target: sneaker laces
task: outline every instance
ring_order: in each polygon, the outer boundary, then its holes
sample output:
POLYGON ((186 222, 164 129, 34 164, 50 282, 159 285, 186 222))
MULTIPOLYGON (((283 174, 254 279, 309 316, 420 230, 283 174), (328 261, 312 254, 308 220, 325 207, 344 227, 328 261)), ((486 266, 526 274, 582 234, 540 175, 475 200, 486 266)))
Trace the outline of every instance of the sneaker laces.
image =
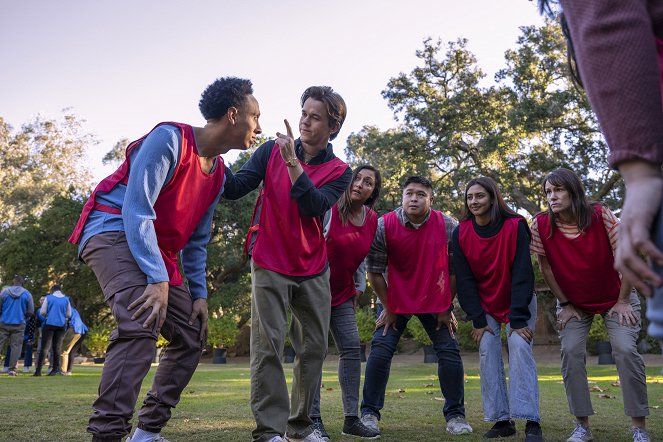
POLYGON ((648 433, 643 429, 638 427, 634 427, 633 432, 633 441, 636 442, 650 442, 650 439, 648 433))
POLYGON ((578 436, 576 437, 581 437, 585 436, 588 432, 587 428, 585 426, 578 422, 576 422, 576 427, 573 432, 571 436, 573 437, 578 436))

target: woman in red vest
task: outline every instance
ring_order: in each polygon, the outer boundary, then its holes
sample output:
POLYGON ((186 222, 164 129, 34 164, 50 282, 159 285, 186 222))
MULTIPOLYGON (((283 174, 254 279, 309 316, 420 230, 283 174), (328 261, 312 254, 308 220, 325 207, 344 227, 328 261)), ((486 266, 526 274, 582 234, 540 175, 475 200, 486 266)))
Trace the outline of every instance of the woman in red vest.
MULTIPOLYGON (((354 172, 349 186, 336 204, 326 214, 324 219, 327 253, 330 271, 331 307, 330 327, 339 355, 338 377, 341 386, 343 406, 345 418, 342 434, 371 439, 379 437, 379 433, 365 426, 358 417, 359 390, 361 373, 360 344, 355 313, 356 301, 365 288, 365 269, 363 262, 369 250, 376 232, 378 215, 372 209, 379 196, 381 187, 381 177, 379 171, 370 165, 360 165, 354 172)), ((318 387, 311 411, 311 418, 323 437, 329 437, 322 422, 320 411, 320 391, 318 387)))
POLYGON ((606 207, 599 203, 591 203, 587 198, 580 178, 571 170, 559 168, 548 175, 542 182, 549 208, 536 216, 531 227, 532 236, 531 251, 536 255, 545 280, 558 301, 557 322, 561 342, 562 364, 561 368, 570 411, 577 418, 576 426, 568 441, 572 442, 593 440, 588 417, 594 414, 587 385, 586 360, 586 339, 595 314, 601 314, 608 332, 619 375, 625 413, 632 418, 634 441, 649 441, 645 428, 645 416, 649 415, 644 363, 636 348, 636 343, 641 327, 639 298, 627 283, 621 284, 620 276, 614 268, 614 253, 617 246, 617 234, 620 223, 606 207))
POLYGON ((516 433, 515 419, 527 420, 525 429, 526 441, 542 441, 539 408, 539 393, 535 361, 532 352, 533 336, 537 305, 534 289, 534 277, 529 251, 530 234, 526 221, 507 206, 496 184, 491 178, 481 177, 469 181, 465 190, 465 205, 462 220, 451 236, 459 302, 473 324, 472 335, 480 350, 481 389, 485 421, 496 422, 483 437, 488 438, 508 437, 516 433), (509 389, 507 385, 502 357, 501 324, 506 324, 509 355, 509 389))

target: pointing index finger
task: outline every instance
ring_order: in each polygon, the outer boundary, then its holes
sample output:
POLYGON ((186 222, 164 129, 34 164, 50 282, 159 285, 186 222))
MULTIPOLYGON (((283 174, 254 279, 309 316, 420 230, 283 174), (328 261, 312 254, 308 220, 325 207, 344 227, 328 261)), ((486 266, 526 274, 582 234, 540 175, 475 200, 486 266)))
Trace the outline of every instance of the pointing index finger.
POLYGON ((293 133, 290 125, 287 119, 284 119, 284 121, 286 128, 288 137, 289 137, 292 139, 294 139, 293 133))

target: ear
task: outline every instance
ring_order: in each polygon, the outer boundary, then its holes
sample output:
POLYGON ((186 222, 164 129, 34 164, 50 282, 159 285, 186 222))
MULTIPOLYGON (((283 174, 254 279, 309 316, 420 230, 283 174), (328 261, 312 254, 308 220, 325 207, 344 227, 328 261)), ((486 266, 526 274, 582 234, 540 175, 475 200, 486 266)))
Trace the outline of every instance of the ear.
POLYGON ((235 125, 237 121, 238 109, 234 107, 231 106, 228 110, 226 116, 230 124, 234 126, 235 125))
POLYGON ((334 125, 330 128, 330 136, 340 131, 341 126, 339 122, 337 120, 334 125))

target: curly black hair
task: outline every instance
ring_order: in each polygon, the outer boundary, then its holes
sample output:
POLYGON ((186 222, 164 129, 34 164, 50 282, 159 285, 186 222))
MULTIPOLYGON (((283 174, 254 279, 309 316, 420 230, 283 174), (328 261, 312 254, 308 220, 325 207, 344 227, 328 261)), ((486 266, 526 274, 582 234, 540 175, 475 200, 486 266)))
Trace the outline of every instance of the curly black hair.
POLYGON ((206 120, 217 119, 225 115, 230 107, 239 107, 243 105, 247 95, 253 94, 252 82, 247 79, 243 79, 235 77, 224 77, 216 80, 205 89, 201 96, 199 107, 201 113, 206 120))

